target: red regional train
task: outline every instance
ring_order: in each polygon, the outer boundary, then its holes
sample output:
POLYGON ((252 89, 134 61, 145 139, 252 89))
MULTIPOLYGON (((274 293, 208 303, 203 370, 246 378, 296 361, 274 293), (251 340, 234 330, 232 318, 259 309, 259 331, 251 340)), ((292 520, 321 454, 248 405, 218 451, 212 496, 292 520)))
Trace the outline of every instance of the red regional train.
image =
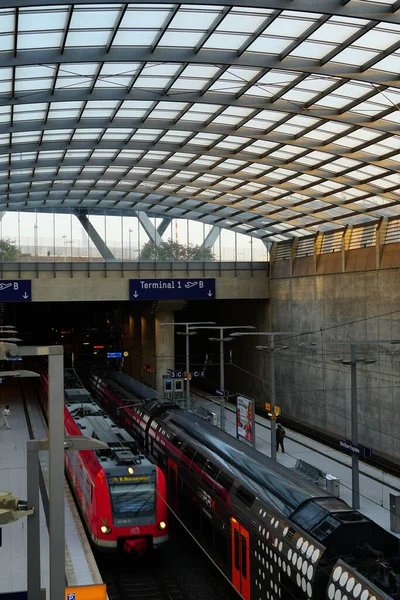
MULTIPOLYGON (((92 543, 97 549, 107 551, 143 552, 161 547, 168 539, 168 511, 166 503, 166 483, 164 474, 160 468, 152 463, 141 453, 132 437, 123 429, 119 428, 92 399, 86 389, 77 386, 65 390, 65 403, 64 414, 66 435, 83 435, 101 440, 108 444, 108 449, 65 452, 65 462, 66 472, 72 487, 92 543)), ((42 404, 47 416, 47 395, 45 392, 42 404)), ((42 373, 42 380, 47 393, 48 388, 47 376, 42 373)))

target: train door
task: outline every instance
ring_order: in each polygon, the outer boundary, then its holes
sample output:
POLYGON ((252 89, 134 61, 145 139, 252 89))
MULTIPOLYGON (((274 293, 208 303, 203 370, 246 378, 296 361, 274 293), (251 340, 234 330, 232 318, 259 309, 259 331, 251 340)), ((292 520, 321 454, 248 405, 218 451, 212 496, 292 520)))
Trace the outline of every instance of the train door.
POLYGON ((240 593, 245 600, 250 600, 250 538, 249 533, 236 519, 232 518, 231 523, 232 527, 231 531, 232 537, 232 582, 237 591, 240 593))
POLYGON ((172 510, 177 511, 178 507, 178 468, 176 463, 170 458, 168 458, 168 500, 172 510))

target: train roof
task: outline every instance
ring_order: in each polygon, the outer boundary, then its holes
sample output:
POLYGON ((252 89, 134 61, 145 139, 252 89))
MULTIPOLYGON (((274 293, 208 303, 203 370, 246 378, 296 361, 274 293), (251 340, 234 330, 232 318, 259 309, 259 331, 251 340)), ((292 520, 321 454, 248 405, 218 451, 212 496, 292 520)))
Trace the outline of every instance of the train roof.
POLYGON ((91 398, 87 391, 83 388, 76 389, 65 389, 66 406, 69 411, 71 416, 85 436, 92 437, 108 444, 108 449, 94 451, 107 472, 114 467, 119 467, 123 465, 130 465, 141 464, 148 466, 149 461, 141 453, 134 439, 123 429, 117 426, 110 418, 91 398))
POLYGON ((303 503, 316 498, 330 500, 335 504, 334 511, 351 510, 347 504, 332 497, 319 487, 306 480, 290 469, 279 464, 263 454, 253 449, 195 415, 189 413, 175 411, 168 416, 168 424, 172 424, 183 430, 192 438, 232 466, 236 468, 240 477, 244 477, 242 483, 253 488, 257 496, 263 495, 265 500, 271 503, 275 497, 275 502, 286 515, 290 515, 298 509, 303 503))

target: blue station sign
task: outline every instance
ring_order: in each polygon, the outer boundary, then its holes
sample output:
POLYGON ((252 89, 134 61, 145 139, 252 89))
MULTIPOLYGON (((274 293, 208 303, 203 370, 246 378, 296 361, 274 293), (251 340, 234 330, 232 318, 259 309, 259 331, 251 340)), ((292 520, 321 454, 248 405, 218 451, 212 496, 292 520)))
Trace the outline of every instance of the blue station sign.
POLYGON ((215 299, 215 279, 210 278, 182 279, 133 279, 129 280, 129 296, 130 300, 154 300, 201 299, 215 299))
POLYGON ((31 280, 0 280, 0 302, 31 302, 31 280))
POLYGON ((354 444, 348 440, 340 440, 340 446, 343 450, 348 452, 352 454, 356 454, 363 458, 370 458, 372 453, 371 448, 365 447, 359 444, 354 444))
POLYGON ((118 359, 122 358, 122 352, 114 351, 116 352, 107 352, 107 358, 118 358, 118 359))

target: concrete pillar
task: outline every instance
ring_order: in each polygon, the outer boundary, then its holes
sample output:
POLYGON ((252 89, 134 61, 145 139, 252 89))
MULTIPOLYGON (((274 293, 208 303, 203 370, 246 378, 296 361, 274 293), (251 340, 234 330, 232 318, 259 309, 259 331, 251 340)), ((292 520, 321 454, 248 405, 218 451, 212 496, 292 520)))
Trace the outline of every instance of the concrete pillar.
POLYGON ((297 251, 299 242, 299 238, 295 238, 292 242, 290 253, 290 276, 293 276, 294 267, 296 259, 297 251))
POLYGON ((346 265, 348 253, 350 245, 351 238, 353 227, 348 225, 342 239, 342 272, 346 272, 346 265))
POLYGON ((174 369, 175 365, 175 354, 174 343, 175 329, 173 325, 160 326, 161 323, 170 323, 174 322, 174 313, 171 311, 160 311, 155 314, 155 343, 156 365, 156 389, 159 393, 163 393, 163 375, 167 374, 167 369, 174 369))
POLYGON ((141 341, 141 318, 137 310, 125 315, 123 327, 123 350, 129 352, 129 356, 124 361, 124 371, 135 379, 140 381, 142 376, 141 371, 142 339, 141 341))
POLYGON ((381 258, 382 256, 383 246, 385 243, 386 236, 388 223, 388 218, 382 218, 380 222, 377 227, 376 234, 376 269, 380 269, 381 258))
POLYGON ((143 313, 141 319, 141 378, 143 382, 151 387, 155 387, 155 369, 156 365, 155 354, 155 316, 149 312, 147 313, 143 313))

